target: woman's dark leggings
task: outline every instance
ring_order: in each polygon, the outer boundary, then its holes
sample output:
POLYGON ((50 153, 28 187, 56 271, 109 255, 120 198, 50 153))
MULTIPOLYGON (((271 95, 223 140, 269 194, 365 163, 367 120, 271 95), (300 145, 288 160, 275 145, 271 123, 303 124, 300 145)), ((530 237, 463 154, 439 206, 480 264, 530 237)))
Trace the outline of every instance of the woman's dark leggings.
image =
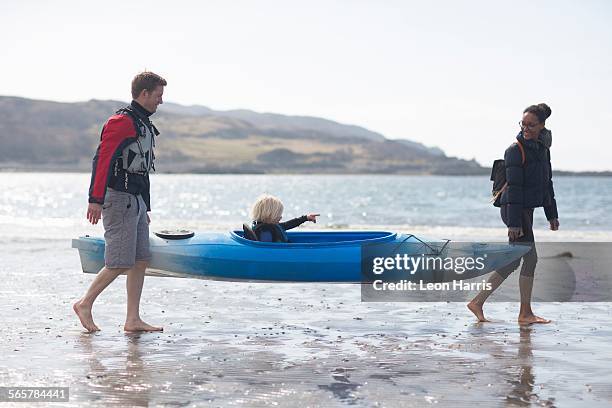
MULTIPOLYGON (((522 257, 523 261, 520 274, 522 276, 533 277, 538 259, 533 231, 533 218, 534 208, 524 208, 522 212, 522 227, 524 235, 513 241, 509 240, 509 242, 512 242, 531 246, 531 250, 522 257)), ((520 263, 520 258, 512 263, 505 267, 501 268, 497 271, 504 279, 517 269, 520 263)), ((507 215, 507 206, 503 206, 500 208, 502 219, 506 225, 508 220, 507 215)))

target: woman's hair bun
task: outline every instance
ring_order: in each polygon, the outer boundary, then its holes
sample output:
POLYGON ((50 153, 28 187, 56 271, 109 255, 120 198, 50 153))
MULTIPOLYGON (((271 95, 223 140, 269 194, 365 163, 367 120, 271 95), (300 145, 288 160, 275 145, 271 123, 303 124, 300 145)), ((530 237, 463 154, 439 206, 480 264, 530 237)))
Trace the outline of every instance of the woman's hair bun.
POLYGON ((551 112, 551 108, 548 105, 544 103, 541 103, 537 105, 538 109, 542 112, 544 119, 546 119, 551 116, 552 110, 551 112))
POLYGON ((546 104, 545 103, 541 103, 537 105, 532 105, 526 108, 523 113, 531 113, 537 116, 538 120, 542 123, 544 123, 546 119, 550 116, 552 112, 550 107, 546 104))

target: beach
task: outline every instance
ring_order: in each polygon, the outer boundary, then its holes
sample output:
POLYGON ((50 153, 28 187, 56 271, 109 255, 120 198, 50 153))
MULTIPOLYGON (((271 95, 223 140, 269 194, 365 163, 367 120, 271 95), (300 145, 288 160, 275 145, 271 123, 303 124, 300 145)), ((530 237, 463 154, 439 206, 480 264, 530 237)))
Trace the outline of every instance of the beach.
POLYGON ((142 309, 145 320, 164 326, 164 333, 125 334, 122 329, 125 306, 125 277, 120 277, 97 301, 94 316, 102 331, 85 335, 70 307, 94 276, 80 274, 78 260, 63 240, 41 242, 24 242, 14 246, 10 254, 5 254, 3 272, 1 315, 3 319, 0 373, 0 385, 55 386, 70 387, 70 402, 65 406, 145 406, 149 405, 194 406, 425 406, 468 406, 477 402, 490 406, 608 406, 612 400, 612 375, 609 370, 611 303, 537 303, 535 311, 553 320, 552 324, 520 328, 516 323, 517 303, 491 303, 486 310, 493 323, 477 323, 462 303, 361 303, 358 285, 239 283, 152 277, 145 281, 142 309))
MULTIPOLYGON (((81 175, 68 192, 52 186, 29 197, 38 200, 30 214, 19 214, 5 194, 0 213, 0 241, 2 248, 0 295, 1 337, 0 386, 69 386, 70 400, 57 406, 254 406, 325 407, 348 406, 414 407, 427 406, 575 406, 604 407, 612 404, 612 375, 609 369, 612 310, 611 302, 535 302, 534 312, 552 320, 552 324, 521 327, 517 324, 518 302, 488 302, 484 309, 491 323, 478 323, 462 302, 361 302, 360 285, 228 282, 160 277, 146 278, 141 307, 144 321, 165 327, 163 333, 125 334, 123 328, 125 313, 125 277, 121 276, 98 298, 93 316, 102 330, 94 334, 85 334, 71 308, 95 277, 81 272, 77 251, 69 247, 71 238, 86 234, 101 235, 101 226, 88 226, 81 211, 82 197, 72 192, 88 181, 81 175)), ((387 223, 363 225, 350 221, 348 228, 390 229, 462 240, 499 239, 504 232, 492 227, 439 226, 415 226, 387 223)), ((154 211, 152 229, 176 226, 177 220, 191 229, 223 231, 232 228, 233 223, 190 219, 171 214, 164 217, 154 211)), ((609 230, 565 229, 556 234, 539 228, 535 235, 542 240, 610 241, 609 230)), ((332 225, 316 225, 321 229, 345 228, 332 225)), ((508 281, 518 280, 516 272, 508 281)))
POLYGON ((612 119, 612 2, 311 1, 307 2, 137 1, 4 1, 0 6, 0 38, 4 39, 0 109, 0 407, 152 407, 407 408, 612 407, 612 181, 610 123, 612 119))

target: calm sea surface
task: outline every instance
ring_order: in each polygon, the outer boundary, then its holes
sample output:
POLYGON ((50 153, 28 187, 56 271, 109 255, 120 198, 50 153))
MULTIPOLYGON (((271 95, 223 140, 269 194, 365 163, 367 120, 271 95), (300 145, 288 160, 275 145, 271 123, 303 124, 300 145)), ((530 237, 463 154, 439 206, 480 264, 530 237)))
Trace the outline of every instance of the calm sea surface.
MULTIPOLYGON (((284 218, 288 219, 309 212, 322 213, 318 226, 322 228, 353 228, 357 226, 410 226, 484 228, 494 228, 502 226, 498 210, 489 203, 491 184, 486 176, 467 177, 354 175, 348 176, 308 175, 152 175, 152 215, 158 222, 180 226, 238 226, 249 220, 249 207, 260 193, 276 194, 285 204, 284 218)), ((37 220, 52 221, 56 224, 82 222, 86 211, 89 174, 29 173, 0 173, 0 223, 7 222, 16 225, 30 225, 37 220)), ((612 178, 560 177, 554 181, 562 229, 590 231, 611 231, 612 225, 609 214, 612 209, 612 178)), ((536 214, 536 226, 545 227, 547 222, 540 208, 536 214)))

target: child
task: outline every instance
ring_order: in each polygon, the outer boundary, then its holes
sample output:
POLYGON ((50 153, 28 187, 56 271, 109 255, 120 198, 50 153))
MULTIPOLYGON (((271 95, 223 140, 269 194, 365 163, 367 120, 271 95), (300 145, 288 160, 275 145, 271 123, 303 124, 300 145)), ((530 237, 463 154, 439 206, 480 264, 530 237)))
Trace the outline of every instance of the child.
POLYGON ((295 218, 282 223, 280 221, 282 217, 283 205, 281 201, 276 197, 264 194, 257 199, 252 209, 252 217, 253 219, 252 228, 259 241, 266 242, 289 242, 285 231, 296 227, 307 221, 311 221, 316 224, 316 217, 321 214, 310 214, 295 218))

